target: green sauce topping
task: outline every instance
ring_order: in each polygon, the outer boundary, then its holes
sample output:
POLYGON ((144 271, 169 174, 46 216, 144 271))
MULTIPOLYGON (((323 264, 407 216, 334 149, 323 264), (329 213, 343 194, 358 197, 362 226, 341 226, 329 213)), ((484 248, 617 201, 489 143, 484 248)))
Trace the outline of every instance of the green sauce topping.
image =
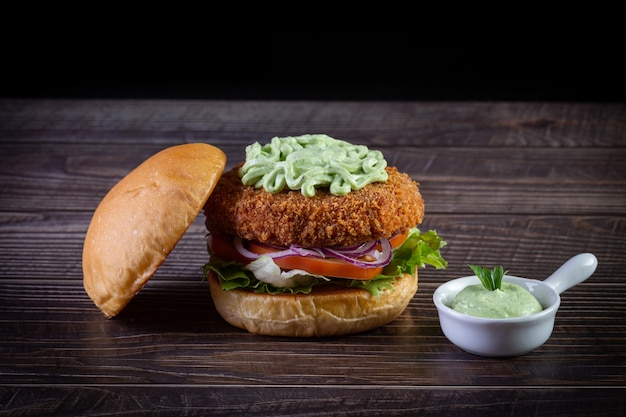
POLYGON ((531 295, 527 290, 518 285, 510 283, 501 283, 501 289, 491 290, 487 290, 482 284, 472 285, 468 286, 458 293, 449 306, 455 310, 465 314, 478 317, 493 318, 499 318, 522 317, 542 311, 543 308, 536 298, 531 295))
POLYGON ((362 188, 367 184, 387 181, 388 175, 385 170, 387 163, 380 151, 370 150, 364 145, 356 145, 321 134, 290 137, 274 137, 269 144, 262 145, 255 143, 246 147, 246 161, 239 171, 243 184, 261 188, 270 193, 278 193, 286 187, 291 190, 300 190, 305 197, 314 197, 317 188, 328 188, 331 194, 341 196, 362 188))

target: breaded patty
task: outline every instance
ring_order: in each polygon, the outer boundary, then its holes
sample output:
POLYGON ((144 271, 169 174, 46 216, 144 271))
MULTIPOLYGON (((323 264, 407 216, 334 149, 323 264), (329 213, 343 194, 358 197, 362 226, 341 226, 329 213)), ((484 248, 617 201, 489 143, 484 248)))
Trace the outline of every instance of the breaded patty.
POLYGON ((298 191, 284 191, 274 194, 249 186, 243 185, 238 175, 238 166, 223 174, 205 206, 206 226, 209 231, 236 234, 245 239, 283 246, 288 246, 295 243, 304 246, 340 246, 361 243, 374 239, 391 237, 421 223, 424 213, 424 205, 417 183, 406 174, 400 173, 393 167, 386 168, 389 175, 388 182, 372 183, 357 191, 353 191, 344 196, 336 196, 320 188, 314 197, 305 197, 298 191))

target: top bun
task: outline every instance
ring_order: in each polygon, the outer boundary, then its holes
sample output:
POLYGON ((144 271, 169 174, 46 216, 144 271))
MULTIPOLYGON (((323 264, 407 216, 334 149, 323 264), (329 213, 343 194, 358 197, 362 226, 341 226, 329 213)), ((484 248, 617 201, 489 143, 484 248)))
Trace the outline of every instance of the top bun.
POLYGON ((140 290, 156 271, 182 237, 204 205, 224 170, 227 157, 220 149, 208 144, 195 143, 175 146, 163 150, 149 158, 127 175, 108 192, 95 211, 84 241, 82 262, 85 291, 108 318, 117 315, 140 290))

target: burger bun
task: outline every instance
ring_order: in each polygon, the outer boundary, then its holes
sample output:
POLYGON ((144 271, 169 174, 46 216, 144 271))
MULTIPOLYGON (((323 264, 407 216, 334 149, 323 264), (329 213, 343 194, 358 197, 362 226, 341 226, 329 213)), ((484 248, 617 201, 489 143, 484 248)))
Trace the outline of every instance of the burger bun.
POLYGON ((257 293, 238 289, 223 291, 220 285, 219 279, 213 271, 208 276, 210 290, 217 311, 230 324, 255 334, 274 336, 301 337, 319 337, 343 335, 368 331, 382 326, 396 319, 406 308, 417 291, 418 280, 416 268, 414 275, 405 274, 397 278, 393 288, 384 290, 376 297, 366 290, 335 285, 315 287, 311 294, 277 294, 257 293))
POLYGON ((196 218, 222 174, 226 161, 226 156, 219 148, 203 143, 191 143, 169 147, 157 153, 142 163, 116 184, 105 196, 95 210, 85 237, 82 256, 83 282, 86 292, 101 311, 109 318, 118 314, 141 289, 157 270, 196 218))

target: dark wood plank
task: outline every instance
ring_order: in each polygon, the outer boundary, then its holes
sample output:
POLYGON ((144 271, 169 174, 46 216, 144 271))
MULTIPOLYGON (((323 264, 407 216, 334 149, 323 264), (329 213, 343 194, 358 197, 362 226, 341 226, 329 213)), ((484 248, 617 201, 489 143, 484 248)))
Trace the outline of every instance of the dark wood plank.
MULTIPOLYGON (((559 149, 459 148, 439 148, 398 147, 384 151, 389 164, 396 166, 420 182, 429 213, 463 213, 594 214, 624 214, 626 205, 626 148, 569 149, 567 153, 559 149)), ((0 159, 3 173, 0 177, 0 186, 4 194, 0 203, 3 211, 24 212, 37 212, 44 208, 48 211, 93 211, 106 192, 120 179, 145 159, 162 149, 176 143, 158 144, 147 143, 115 147, 110 145, 42 144, 16 144, 5 147, 0 159)), ((229 166, 244 159, 244 146, 224 146, 229 158, 229 166)))
POLYGON ((601 284, 570 290, 557 317, 554 333, 545 345, 524 356, 505 360, 479 357, 466 353, 449 343, 441 333, 431 299, 436 284, 426 281, 404 314, 388 326, 363 334, 326 339, 303 339, 260 337, 233 328, 221 320, 214 310, 205 286, 198 282, 163 281, 155 278, 116 319, 106 320, 85 297, 79 284, 53 285, 34 282, 27 286, 3 283, 2 333, 1 346, 3 352, 0 367, 13 384, 162 384, 277 385, 370 384, 388 386, 561 386, 624 385, 626 360, 623 349, 626 339, 623 328, 625 290, 616 285, 601 284))
POLYGON ((570 103, 444 102, 366 102, 244 101, 102 100, 0 100, 1 139, 11 141, 45 143, 54 138, 63 143, 91 143, 123 145, 133 141, 167 144, 173 141, 206 141, 222 145, 234 143, 244 145, 256 140, 266 141, 275 136, 322 133, 354 142, 382 146, 390 145, 452 146, 569 147, 610 146, 626 144, 625 125, 626 106, 622 104, 570 103))
POLYGON ((466 417, 492 415, 502 415, 526 417, 562 416, 565 409, 567 416, 621 416, 626 403, 623 388, 560 388, 536 387, 524 389, 499 387, 460 389, 456 387, 380 387, 363 385, 357 386, 254 386, 218 387, 211 385, 174 385, 120 386, 24 386, 0 388, 0 401, 19 416, 54 415, 73 416, 104 415, 115 413, 137 416, 153 416, 157 415, 226 416, 238 415, 253 416, 364 416, 379 415, 402 416, 437 416, 466 417))
MULTIPOLYGON (((448 270, 432 273, 434 279, 448 279, 471 274, 466 264, 473 261, 488 264, 503 264, 517 275, 540 279, 546 277, 573 255, 584 252, 592 252, 599 258, 599 265, 593 281, 619 282, 623 276, 623 262, 626 257, 626 218, 611 216, 569 216, 565 217, 517 215, 426 215, 421 229, 436 229, 449 244, 442 250, 449 262, 448 270)), ((10 213, 0 215, 0 246, 2 254, 0 277, 8 279, 77 279, 82 277, 80 261, 84 236, 92 213, 31 215, 17 216, 10 213)), ((164 278, 197 277, 206 258, 204 218, 201 213, 161 268, 160 273, 164 278)))

